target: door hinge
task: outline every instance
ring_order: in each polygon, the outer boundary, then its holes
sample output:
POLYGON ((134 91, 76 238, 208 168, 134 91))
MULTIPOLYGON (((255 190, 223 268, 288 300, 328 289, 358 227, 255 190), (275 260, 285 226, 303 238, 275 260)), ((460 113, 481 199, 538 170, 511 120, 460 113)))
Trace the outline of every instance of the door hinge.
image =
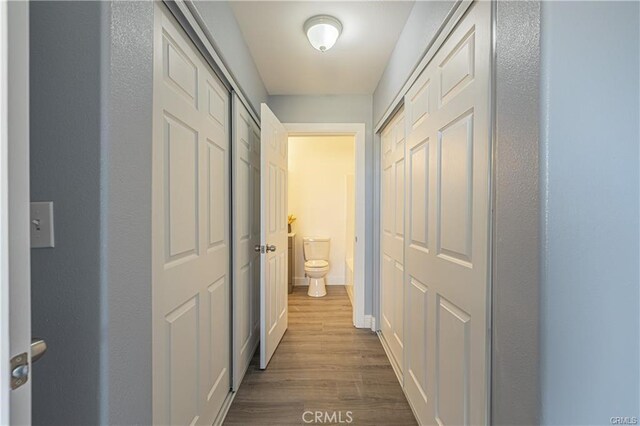
POLYGON ((13 390, 23 385, 28 381, 29 375, 29 363, 28 356, 26 352, 20 354, 15 356, 10 360, 11 382, 11 389, 13 390))

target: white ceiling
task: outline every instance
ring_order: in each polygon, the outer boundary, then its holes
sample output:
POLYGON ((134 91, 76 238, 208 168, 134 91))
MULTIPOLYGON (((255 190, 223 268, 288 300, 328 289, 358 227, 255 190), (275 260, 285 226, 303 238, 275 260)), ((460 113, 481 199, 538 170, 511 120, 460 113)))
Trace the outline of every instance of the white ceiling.
POLYGON ((267 90, 272 95, 370 94, 374 91, 412 8, 412 1, 233 1, 231 6, 267 90), (310 45, 303 31, 303 25, 307 18, 319 14, 329 14, 342 21, 343 31, 335 46, 327 52, 319 52, 310 45))

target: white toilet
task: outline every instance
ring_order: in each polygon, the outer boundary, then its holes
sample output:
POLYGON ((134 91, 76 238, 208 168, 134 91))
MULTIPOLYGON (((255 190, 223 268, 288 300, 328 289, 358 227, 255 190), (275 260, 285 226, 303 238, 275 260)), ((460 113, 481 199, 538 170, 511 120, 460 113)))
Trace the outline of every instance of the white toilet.
POLYGON ((321 237, 303 237, 303 251, 305 262, 304 267, 306 276, 308 277, 309 283, 308 295, 314 297, 322 297, 326 295, 326 282, 325 278, 330 269, 329 260, 329 255, 330 239, 321 237))

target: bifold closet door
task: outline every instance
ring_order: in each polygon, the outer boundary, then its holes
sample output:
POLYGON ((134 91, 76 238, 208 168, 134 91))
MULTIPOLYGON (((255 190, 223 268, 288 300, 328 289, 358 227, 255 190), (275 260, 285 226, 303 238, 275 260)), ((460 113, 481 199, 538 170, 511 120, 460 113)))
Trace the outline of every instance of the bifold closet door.
POLYGON ((401 372, 403 368, 404 338, 404 249, 405 161, 405 124, 404 112, 400 111, 385 128, 381 135, 382 149, 382 186, 381 203, 382 207, 381 258, 381 332, 392 354, 397 367, 401 372))
POLYGON ((153 424, 212 424, 230 390, 230 349, 229 208, 229 94, 179 25, 162 4, 155 5, 154 47, 154 92, 152 189, 153 353, 153 424))
POLYGON ((259 341, 260 325, 259 319, 260 307, 260 253, 255 250, 255 246, 260 244, 260 129, 234 93, 233 104, 232 185, 233 241, 233 354, 233 389, 237 390, 248 367, 259 341))
POLYGON ((488 283, 490 204, 490 60, 491 54, 490 31, 490 2, 474 2, 405 97, 407 124, 406 179, 407 184, 406 209, 405 269, 407 318, 404 381, 405 390, 422 424, 478 425, 487 423, 488 410, 489 300, 488 283))

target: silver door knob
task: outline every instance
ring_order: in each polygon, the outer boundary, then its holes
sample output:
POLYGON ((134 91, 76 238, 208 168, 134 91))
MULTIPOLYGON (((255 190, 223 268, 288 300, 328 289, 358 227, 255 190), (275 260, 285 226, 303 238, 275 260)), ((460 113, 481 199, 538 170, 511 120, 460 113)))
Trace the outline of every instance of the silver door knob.
POLYGON ((47 346, 46 342, 42 339, 38 338, 32 338, 31 349, 31 358, 32 362, 36 362, 44 355, 47 350, 47 346))
POLYGON ((266 252, 275 252, 276 250, 276 246, 274 245, 267 245, 266 248, 266 252))
POLYGON ((260 245, 255 245, 254 247, 254 251, 260 253, 262 250, 262 246, 260 245))

